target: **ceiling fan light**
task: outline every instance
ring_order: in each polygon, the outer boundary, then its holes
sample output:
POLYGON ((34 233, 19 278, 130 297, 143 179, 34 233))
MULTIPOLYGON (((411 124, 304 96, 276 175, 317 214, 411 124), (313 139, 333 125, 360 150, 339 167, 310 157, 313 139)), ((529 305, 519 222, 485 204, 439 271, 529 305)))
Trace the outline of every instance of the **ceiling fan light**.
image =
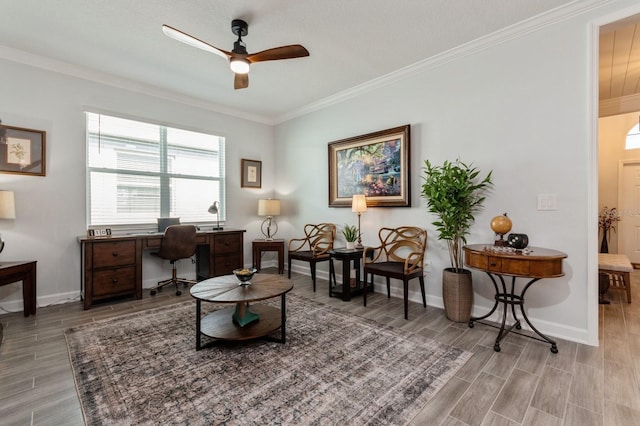
POLYGON ((230 61, 230 66, 231 70, 235 73, 241 74, 245 74, 249 73, 250 65, 249 61, 243 58, 232 58, 230 61))

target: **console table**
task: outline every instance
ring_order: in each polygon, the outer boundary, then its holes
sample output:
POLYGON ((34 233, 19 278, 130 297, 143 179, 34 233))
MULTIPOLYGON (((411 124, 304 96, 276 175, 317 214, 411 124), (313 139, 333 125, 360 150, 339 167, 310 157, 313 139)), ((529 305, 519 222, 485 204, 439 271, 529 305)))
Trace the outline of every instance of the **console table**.
POLYGON ((12 262, 0 262, 0 286, 6 285, 21 281, 23 286, 23 308, 25 317, 36 314, 36 261, 16 261, 12 262))
MULTIPOLYGON (((84 309, 89 309, 95 301, 121 296, 134 296, 139 300, 142 296, 142 250, 159 250, 163 236, 161 232, 118 236, 89 238, 79 237, 81 248, 81 263, 83 270, 80 290, 84 300, 84 309)), ((196 271, 197 281, 212 277, 231 274, 234 269, 243 267, 243 230, 226 229, 214 231, 197 232, 196 271)))
MULTIPOLYGON (((520 333, 515 333, 551 344, 551 353, 559 353, 556 342, 538 331, 532 324, 528 318, 524 308, 526 292, 533 284, 542 279, 560 277, 564 275, 563 268, 563 261, 567 256, 564 252, 549 249, 536 247, 529 247, 525 250, 510 250, 486 244, 476 244, 463 247, 465 258, 465 265, 486 272, 490 278, 495 288, 495 303, 490 312, 483 316, 470 318, 468 326, 472 328, 474 323, 487 318, 493 314, 501 303, 503 308, 502 319, 500 329, 494 345, 494 350, 499 353, 501 340, 509 334, 514 328, 521 330, 521 324, 516 314, 516 306, 519 306, 523 317, 528 325, 540 338, 520 333), (524 278, 529 280, 518 294, 515 288, 516 278, 524 278), (510 310, 515 323, 510 326, 506 325, 507 314, 510 310), (504 276, 511 277, 511 285, 508 291, 504 276)), ((483 323, 487 325, 495 326, 491 324, 483 323)))

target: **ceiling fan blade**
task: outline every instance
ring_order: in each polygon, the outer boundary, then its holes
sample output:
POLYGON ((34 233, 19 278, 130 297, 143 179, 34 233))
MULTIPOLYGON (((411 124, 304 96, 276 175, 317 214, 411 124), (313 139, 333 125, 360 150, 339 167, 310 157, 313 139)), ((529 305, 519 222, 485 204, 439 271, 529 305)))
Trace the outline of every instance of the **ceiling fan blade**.
POLYGON ((300 45, 287 45, 266 50, 248 55, 247 58, 250 62, 257 62, 274 60, 289 59, 309 56, 309 53, 307 49, 300 45))
POLYGON ((234 89, 243 89, 248 87, 249 83, 249 79, 248 74, 243 74, 235 73, 234 84, 234 89))
POLYGON ((172 27, 167 25, 163 25, 162 28, 163 33, 169 37, 186 44, 206 51, 217 55, 225 59, 229 58, 231 53, 217 48, 199 39, 192 36, 172 27))

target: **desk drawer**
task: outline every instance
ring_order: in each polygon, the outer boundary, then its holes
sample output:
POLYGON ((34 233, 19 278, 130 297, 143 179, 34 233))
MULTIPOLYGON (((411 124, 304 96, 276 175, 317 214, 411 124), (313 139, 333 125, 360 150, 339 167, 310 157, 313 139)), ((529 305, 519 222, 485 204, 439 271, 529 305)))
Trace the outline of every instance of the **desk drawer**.
POLYGON ((109 242, 95 242, 92 244, 93 248, 93 268, 109 267, 135 264, 136 243, 134 239, 129 241, 109 242))
POLYGON ((215 255, 218 255, 230 253, 238 253, 242 252, 242 239, 241 235, 233 234, 227 235, 216 235, 214 239, 214 249, 215 255))
POLYGON ((93 283, 93 297, 96 298, 106 296, 111 296, 136 292, 135 291, 135 267, 127 267, 123 268, 116 268, 94 272, 93 283))
POLYGON ((214 275, 217 276, 226 275, 230 275, 234 269, 243 268, 243 258, 236 253, 229 255, 216 256, 214 259, 214 275))

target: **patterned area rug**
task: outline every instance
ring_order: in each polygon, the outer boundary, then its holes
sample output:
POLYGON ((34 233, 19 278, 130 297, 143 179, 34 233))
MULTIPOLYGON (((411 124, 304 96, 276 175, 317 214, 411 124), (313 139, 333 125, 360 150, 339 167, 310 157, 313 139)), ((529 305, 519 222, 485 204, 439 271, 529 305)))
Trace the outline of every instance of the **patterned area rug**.
POLYGON ((386 326, 295 295, 288 295, 287 300, 287 343, 283 344, 261 340, 241 343, 221 343, 195 351, 195 302, 191 301, 102 321, 70 329, 65 332, 78 391, 87 425, 99 424, 284 425, 400 425, 408 423, 470 357, 470 353, 406 331, 386 326))

